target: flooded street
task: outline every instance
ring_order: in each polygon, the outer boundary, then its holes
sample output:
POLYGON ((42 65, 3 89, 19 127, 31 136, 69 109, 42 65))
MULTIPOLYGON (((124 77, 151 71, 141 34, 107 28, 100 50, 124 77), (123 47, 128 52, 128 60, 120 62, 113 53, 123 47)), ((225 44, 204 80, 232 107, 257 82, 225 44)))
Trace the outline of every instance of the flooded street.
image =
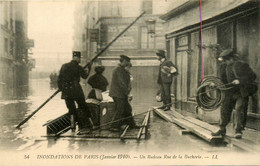
MULTIPOLYGON (((77 153, 82 152, 115 152, 117 151, 127 153, 136 152, 145 153, 149 152, 153 153, 168 152, 191 152, 189 149, 193 149, 191 153, 198 152, 202 153, 207 152, 217 152, 221 151, 228 152, 232 149, 223 146, 215 147, 193 135, 180 135, 179 132, 180 128, 171 123, 168 123, 160 118, 152 114, 150 124, 150 138, 147 140, 142 140, 138 142, 135 140, 120 141, 119 139, 96 139, 83 140, 70 138, 50 139, 46 139, 46 128, 41 126, 49 120, 54 119, 61 115, 66 113, 67 109, 63 100, 60 99, 60 93, 57 95, 49 102, 27 122, 21 127, 21 130, 16 129, 17 124, 27 117, 29 115, 57 90, 51 90, 49 86, 49 79, 30 79, 30 96, 23 100, 5 101, 1 101, 0 121, 1 129, 1 150, 18 151, 30 151, 41 150, 53 152, 58 150, 62 152, 73 152, 77 153)), ((160 103, 155 102, 153 89, 144 91, 139 90, 135 90, 133 95, 135 96, 132 103, 134 113, 136 114, 144 112, 153 106, 158 106, 160 103)))

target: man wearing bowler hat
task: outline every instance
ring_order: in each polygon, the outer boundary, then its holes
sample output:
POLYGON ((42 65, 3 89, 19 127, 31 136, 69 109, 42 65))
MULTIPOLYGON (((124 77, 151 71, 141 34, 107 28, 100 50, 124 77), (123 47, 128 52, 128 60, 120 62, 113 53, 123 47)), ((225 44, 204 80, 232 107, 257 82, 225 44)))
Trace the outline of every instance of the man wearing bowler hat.
MULTIPOLYGON (((75 131, 75 119, 79 120, 82 117, 77 117, 76 107, 75 102, 78 104, 78 108, 86 113, 88 118, 87 120, 90 121, 90 114, 86 107, 85 97, 82 88, 80 84, 80 78, 86 79, 88 77, 91 65, 86 70, 81 66, 79 64, 81 61, 81 53, 77 51, 73 51, 73 56, 71 61, 62 65, 58 79, 58 85, 59 89, 63 92, 61 98, 64 99, 67 107, 68 108, 71 119, 71 129, 75 131)), ((79 123, 79 129, 82 130, 83 126, 79 123)), ((87 132, 91 131, 88 129, 86 129, 86 133, 87 132)))
POLYGON ((158 77, 157 83, 160 85, 161 97, 162 102, 163 100, 163 104, 165 107, 163 108, 165 112, 166 111, 170 110, 171 96, 171 90, 172 78, 178 74, 177 69, 177 68, 171 61, 166 59, 166 52, 163 50, 158 50, 156 53, 160 62, 158 77))
POLYGON ((257 86, 254 82, 256 75, 249 66, 248 64, 238 58, 233 49, 225 49, 219 56, 218 61, 222 62, 221 70, 222 72, 220 73, 222 82, 230 89, 224 91, 225 95, 225 98, 221 106, 220 114, 221 112, 220 121, 220 128, 218 132, 212 133, 213 136, 220 135, 225 136, 226 132, 226 127, 230 120, 233 109, 235 107, 235 138, 239 139, 242 138, 242 131, 246 124, 247 111, 248 101, 249 96, 253 95, 257 90, 257 86))
POLYGON ((128 124, 130 128, 137 128, 136 124, 133 117, 132 116, 132 108, 128 100, 130 94, 131 88, 131 77, 129 72, 127 68, 131 67, 130 59, 129 57, 124 55, 120 55, 120 62, 118 67, 113 71, 112 78, 109 95, 113 98, 115 105, 115 114, 112 120, 112 121, 116 121, 110 126, 112 126, 110 130, 115 132, 120 131, 120 126, 124 124, 128 124), (123 118, 127 118, 121 121, 119 120, 123 118))

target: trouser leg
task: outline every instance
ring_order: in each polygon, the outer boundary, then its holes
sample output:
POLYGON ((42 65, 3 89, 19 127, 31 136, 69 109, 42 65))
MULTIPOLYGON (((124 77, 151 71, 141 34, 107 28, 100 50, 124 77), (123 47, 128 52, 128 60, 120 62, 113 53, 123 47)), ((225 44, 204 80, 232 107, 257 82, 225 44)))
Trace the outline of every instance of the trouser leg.
POLYGON ((163 86, 163 85, 162 83, 160 87, 161 95, 161 99, 163 103, 164 106, 165 104, 165 90, 163 86))
POLYGON ((88 117, 91 117, 90 111, 87 109, 87 107, 84 97, 80 97, 82 98, 78 98, 74 101, 76 101, 78 105, 78 108, 82 110, 86 113, 88 117))
POLYGON ((70 119, 71 123, 71 129, 74 130, 75 128, 75 120, 76 106, 74 100, 70 99, 65 99, 65 101, 66 105, 69 110, 70 119))
POLYGON ((220 130, 226 130, 226 127, 227 125, 230 121, 233 108, 233 102, 234 102, 232 98, 232 94, 226 93, 225 99, 222 104, 220 112, 221 113, 220 118, 220 130))
POLYGON ((91 118, 91 114, 87 107, 84 97, 80 97, 82 98, 77 98, 76 101, 78 105, 78 109, 79 108, 77 111, 76 118, 78 122, 78 125, 80 129, 85 128, 92 128, 93 126, 93 122, 91 118))
POLYGON ((162 84, 162 96, 163 104, 168 106, 165 107, 170 108, 170 105, 166 105, 171 103, 171 84, 167 83, 168 84, 162 84))
POLYGON ((123 117, 124 109, 125 111, 125 106, 124 99, 119 98, 115 97, 113 97, 113 98, 115 105, 115 114, 113 118, 112 117, 112 121, 116 121, 117 122, 113 122, 111 126, 114 128, 119 128, 121 126, 122 122, 117 120, 121 119, 123 117))
POLYGON ((134 127, 136 124, 132 115, 132 108, 130 104, 127 99, 123 102, 125 102, 125 107, 124 118, 128 118, 123 121, 131 127, 134 127))
POLYGON ((76 106, 74 100, 70 99, 65 99, 65 102, 67 107, 69 111, 69 113, 70 115, 74 115, 76 110, 76 106))
POLYGON ((253 113, 258 113, 258 95, 256 92, 255 94, 251 96, 252 104, 251 105, 251 109, 253 113))
POLYGON ((236 104, 235 109, 236 113, 235 114, 235 127, 236 133, 241 133, 241 131, 245 124, 246 124, 247 112, 248 101, 248 97, 243 97, 239 96, 236 100, 236 104))

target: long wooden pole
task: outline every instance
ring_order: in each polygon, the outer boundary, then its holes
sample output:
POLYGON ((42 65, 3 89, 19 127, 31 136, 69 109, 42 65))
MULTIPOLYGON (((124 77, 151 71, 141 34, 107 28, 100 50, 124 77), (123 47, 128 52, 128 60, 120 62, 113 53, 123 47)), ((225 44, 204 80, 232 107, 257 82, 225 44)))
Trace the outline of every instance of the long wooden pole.
POLYGON ((136 22, 146 13, 144 12, 142 13, 130 24, 119 34, 104 48, 94 57, 92 59, 88 64, 83 67, 86 68, 88 66, 105 51, 106 51, 107 48, 111 46, 109 45, 111 45, 123 34, 136 22))
MULTIPOLYGON (((129 25, 119 34, 104 48, 94 57, 93 57, 91 61, 83 67, 84 69, 89 66, 91 67, 93 61, 99 56, 111 45, 124 33, 140 18, 146 13, 144 12, 139 16, 129 25)), ((30 115, 17 125, 16 128, 19 129, 21 125, 22 126, 25 123, 36 113, 47 103, 57 94, 61 91, 59 90, 58 90, 54 92, 52 96, 51 96, 40 106, 30 115)))
POLYGON ((16 126, 16 128, 20 128, 20 126, 27 122, 31 117, 35 114, 47 103, 57 94, 59 93, 59 90, 58 90, 51 96, 41 105, 31 114, 16 126))

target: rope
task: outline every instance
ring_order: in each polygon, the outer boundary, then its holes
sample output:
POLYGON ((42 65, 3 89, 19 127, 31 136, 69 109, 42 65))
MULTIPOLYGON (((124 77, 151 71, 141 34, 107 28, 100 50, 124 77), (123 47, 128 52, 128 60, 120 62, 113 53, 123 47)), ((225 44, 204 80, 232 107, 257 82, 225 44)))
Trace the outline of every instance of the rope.
POLYGON ((196 99, 198 106, 202 109, 206 111, 212 111, 217 109, 223 101, 225 97, 225 95, 224 91, 232 88, 232 83, 227 84, 223 84, 223 83, 220 79, 220 78, 213 76, 205 76, 200 86, 198 87, 197 92, 196 99), (214 84, 214 87, 212 87, 212 84, 214 84))

